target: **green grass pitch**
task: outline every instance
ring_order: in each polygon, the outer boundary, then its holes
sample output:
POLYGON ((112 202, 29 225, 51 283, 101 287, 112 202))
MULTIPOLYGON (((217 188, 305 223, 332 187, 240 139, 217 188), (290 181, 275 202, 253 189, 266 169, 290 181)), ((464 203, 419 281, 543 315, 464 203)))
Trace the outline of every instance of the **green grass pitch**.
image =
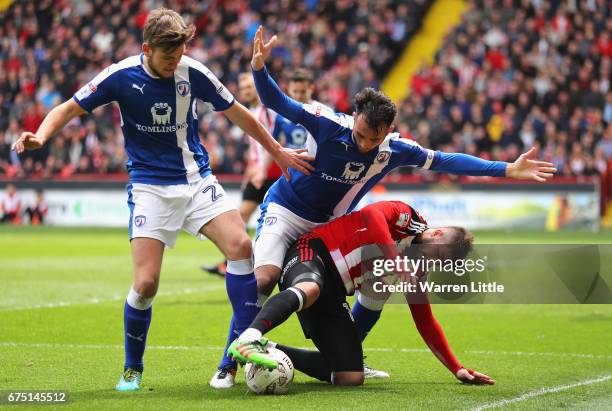
MULTIPOLYGON (((68 390, 71 402, 58 409, 285 409, 388 409, 473 409, 487 405, 510 409, 588 408, 592 410, 612 408, 612 305, 437 305, 433 309, 461 363, 489 374, 497 380, 495 387, 465 386, 458 383, 427 349, 416 330, 405 305, 389 305, 364 345, 368 364, 391 372, 391 380, 368 380, 363 387, 342 388, 320 383, 298 372, 287 396, 264 397, 248 393, 241 372, 234 390, 216 391, 207 385, 219 360, 231 312, 222 281, 199 271, 199 265, 217 260, 221 256, 212 244, 181 235, 174 250, 167 250, 145 357, 144 389, 136 393, 120 393, 113 390, 123 365, 123 302, 131 282, 131 264, 126 229, 76 229, 45 227, 4 227, 0 227, 0 390, 68 390)), ((612 232, 567 234, 484 232, 475 234, 478 242, 522 243, 563 242, 612 243, 612 232)), ((309 346, 294 318, 270 334, 270 339, 292 345, 309 346)), ((9 409, 40 408, 21 405, 9 409)))

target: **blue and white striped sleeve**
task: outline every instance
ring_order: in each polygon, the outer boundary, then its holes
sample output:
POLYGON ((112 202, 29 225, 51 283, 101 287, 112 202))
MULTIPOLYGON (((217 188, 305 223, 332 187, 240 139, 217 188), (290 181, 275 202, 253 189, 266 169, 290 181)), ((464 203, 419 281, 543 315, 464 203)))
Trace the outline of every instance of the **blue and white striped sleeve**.
POLYGON ((113 64, 105 69, 97 75, 89 82, 78 90, 72 97, 83 109, 90 113, 96 108, 116 100, 118 95, 119 83, 119 73, 117 64, 113 64))
POLYGON ((228 109, 233 105, 235 100, 233 96, 229 91, 207 67, 198 61, 186 56, 182 56, 189 66, 189 79, 192 85, 192 95, 201 100, 210 103, 213 107, 215 111, 224 111, 228 109))

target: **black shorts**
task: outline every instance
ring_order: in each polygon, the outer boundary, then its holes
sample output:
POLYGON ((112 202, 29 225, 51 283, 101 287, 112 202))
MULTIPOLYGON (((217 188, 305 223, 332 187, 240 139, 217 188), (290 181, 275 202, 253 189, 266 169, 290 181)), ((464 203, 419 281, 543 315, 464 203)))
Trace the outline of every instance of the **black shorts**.
POLYGON ((265 179, 262 185, 258 190, 250 181, 248 183, 243 191, 243 195, 242 199, 255 202, 259 204, 263 202, 264 197, 268 190, 277 179, 265 179))
POLYGON ((302 282, 309 281, 318 283, 321 289, 321 294, 317 300, 312 306, 297 313, 306 338, 311 339, 330 365, 332 371, 363 371, 363 353, 361 343, 351 314, 350 307, 346 300, 346 291, 336 270, 330 255, 321 239, 310 233, 302 236, 291 246, 286 255, 279 286, 282 291, 293 285, 302 282))

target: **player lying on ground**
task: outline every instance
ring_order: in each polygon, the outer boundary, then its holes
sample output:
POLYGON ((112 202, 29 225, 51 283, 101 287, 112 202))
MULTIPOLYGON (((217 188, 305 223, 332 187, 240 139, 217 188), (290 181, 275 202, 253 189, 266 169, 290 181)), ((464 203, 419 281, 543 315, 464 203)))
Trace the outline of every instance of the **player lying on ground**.
POLYGON ((194 235, 204 235, 212 240, 228 260, 227 291, 236 316, 236 328, 244 330, 256 315, 257 292, 252 263, 252 246, 240 216, 211 171, 208 154, 200 143, 195 99, 208 102, 270 151, 283 170, 293 167, 307 173, 311 166, 301 158, 299 152, 281 147, 245 107, 235 101, 232 95, 203 64, 184 55, 188 41, 193 37, 195 27, 186 25, 179 14, 161 7, 150 13, 144 26, 142 53, 125 59, 108 67, 75 94, 73 98, 56 107, 45 118, 35 134, 26 132, 12 145, 17 153, 40 148, 73 118, 87 113, 99 106, 114 102, 119 104, 128 162, 129 182, 127 188, 130 213, 129 231, 133 264, 133 283, 124 306, 125 352, 124 370, 116 387, 120 391, 138 390, 141 384, 145 346, 152 315, 152 302, 157 292, 164 248, 173 246, 181 228, 194 235))
MULTIPOLYGON (((262 335, 287 320, 292 313, 296 312, 307 338, 311 339, 319 351, 313 351, 275 345, 290 357, 297 369, 312 377, 340 385, 360 385, 364 379, 361 341, 351 318, 346 296, 354 293, 364 280, 364 255, 371 255, 366 250, 376 247, 384 258, 395 259, 398 255, 396 242, 419 244, 426 258, 457 259, 464 258, 471 248, 472 235, 463 228, 451 227, 428 229, 424 219, 407 204, 397 201, 386 201, 372 204, 359 211, 339 218, 304 235, 290 248, 284 263, 280 284, 281 292, 268 300, 250 326, 229 348, 228 353, 240 362, 250 362, 264 367, 275 368, 278 364, 265 350, 269 343, 262 335)), ((425 296, 416 303, 407 294, 407 301, 418 330, 428 346, 441 362, 462 382, 477 384, 493 384, 494 380, 485 375, 463 367, 454 356, 425 296)))
POLYGON ((399 134, 391 132, 397 109, 392 101, 380 91, 365 88, 355 96, 355 113, 351 116, 296 101, 284 95, 266 71, 265 62, 273 47, 276 37, 264 44, 262 27, 255 35, 253 57, 251 62, 257 90, 263 104, 292 121, 303 125, 310 133, 306 143, 308 154, 315 157, 315 169, 310 176, 291 170, 291 180, 282 177, 271 187, 263 204, 254 247, 255 270, 261 305, 278 282, 287 249, 300 235, 323 223, 352 211, 365 194, 388 173, 401 166, 409 166, 462 175, 485 175, 539 181, 547 181, 556 170, 551 163, 534 160, 536 154, 533 148, 512 163, 483 160, 469 155, 457 153, 444 153, 423 148, 414 141, 402 138, 399 134))

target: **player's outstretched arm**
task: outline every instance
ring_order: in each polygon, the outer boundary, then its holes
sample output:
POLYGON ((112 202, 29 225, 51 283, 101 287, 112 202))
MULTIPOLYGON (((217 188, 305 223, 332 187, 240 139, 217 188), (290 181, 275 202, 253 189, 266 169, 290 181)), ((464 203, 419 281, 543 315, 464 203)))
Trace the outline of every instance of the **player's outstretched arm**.
POLYGON ((307 161, 313 161, 314 158, 305 154, 306 149, 299 149, 295 150, 282 147, 270 134, 265 128, 253 115, 250 111, 245 108, 242 104, 235 102, 231 107, 224 111, 226 115, 232 122, 240 127, 247 134, 251 136, 263 146, 265 150, 269 152, 282 169, 283 173, 288 180, 290 179, 287 169, 293 168, 305 174, 309 174, 315 168, 307 161))
POLYGON ((40 149, 50 138, 64 127, 72 118, 88 113, 83 109, 72 99, 71 99, 52 109, 43 120, 36 133, 26 132, 22 133, 19 139, 11 146, 19 155, 26 150, 33 150, 40 149))
POLYGON ((531 180, 540 182, 544 182, 551 178, 556 171, 552 163, 535 160, 536 152, 535 148, 532 148, 523 154, 514 163, 509 163, 498 161, 490 161, 482 159, 466 154, 437 152, 430 168, 431 170, 461 175, 482 176, 505 177, 523 180, 531 180))
MULTIPOLYGON (((417 296, 419 303, 409 303, 409 307, 414 321, 419 332, 429 348, 434 354, 443 364, 450 371, 461 381, 468 384, 483 384, 492 385, 496 382, 486 375, 463 367, 457 360, 450 347, 440 325, 434 316, 426 294, 422 293, 417 296)), ((407 301, 412 301, 413 296, 406 295, 407 301)))
POLYGON ((277 40, 277 35, 273 36, 266 44, 264 41, 264 29, 260 26, 257 31, 254 40, 254 46, 251 64, 256 88, 263 105, 273 110, 293 122, 297 123, 301 123, 308 127, 308 124, 304 124, 302 104, 292 99, 283 92, 269 74, 265 67, 265 62, 269 56, 272 49, 277 40))

